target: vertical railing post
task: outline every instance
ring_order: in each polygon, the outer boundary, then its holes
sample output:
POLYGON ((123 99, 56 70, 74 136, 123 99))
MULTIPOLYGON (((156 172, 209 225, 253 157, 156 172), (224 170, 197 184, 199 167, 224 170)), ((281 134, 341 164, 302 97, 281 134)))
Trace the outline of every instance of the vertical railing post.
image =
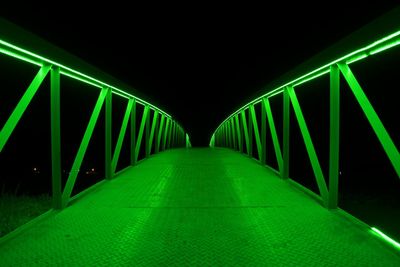
POLYGON ((339 159, 339 143, 340 107, 340 73, 337 65, 332 65, 330 69, 330 137, 329 160, 329 195, 328 208, 333 209, 337 208, 338 200, 339 159))
POLYGON ((58 209, 62 208, 62 202, 61 179, 61 148, 60 115, 60 68, 53 66, 51 70, 51 135, 52 169, 52 190, 53 208, 58 209))
POLYGON ((231 134, 231 130, 229 126, 229 121, 226 121, 226 125, 227 135, 228 141, 227 139, 228 143, 228 148, 232 148, 232 141, 231 134))
POLYGON ((283 95, 283 170, 281 174, 282 178, 286 179, 287 178, 289 177, 289 152, 290 122, 290 101, 287 86, 284 90, 283 95))
POLYGON ((150 129, 151 125, 150 124, 151 110, 150 108, 149 113, 146 119, 145 134, 145 156, 147 159, 150 155, 150 129))
POLYGON ((171 148, 172 146, 172 140, 171 142, 172 138, 173 130, 175 122, 171 119, 170 128, 168 132, 168 136, 167 149, 171 148))
POLYGON ((266 110, 265 106, 262 100, 261 105, 261 137, 260 135, 261 141, 261 153, 262 151, 261 157, 261 161, 262 165, 266 165, 266 139, 267 125, 266 110))
MULTIPOLYGON (((157 122, 155 127, 154 142, 154 154, 158 153, 159 151, 159 145, 158 140, 159 134, 160 122, 158 122, 157 122)), ((161 122, 161 119, 163 115, 160 112, 160 120, 161 122)))
POLYGON ((162 149, 163 151, 167 149, 168 148, 167 145, 168 136, 170 127, 171 120, 170 118, 166 118, 166 124, 164 134, 162 146, 162 149))
POLYGON ((107 93, 105 101, 105 178, 109 180, 110 178, 111 180, 113 175, 112 172, 112 119, 112 90, 109 88, 107 88, 107 93))
POLYGON ((243 153, 243 136, 241 132, 241 129, 239 119, 239 115, 238 113, 235 117, 235 120, 236 130, 238 138, 238 142, 239 152, 243 153))
POLYGON ((233 116, 229 121, 230 121, 230 125, 233 139, 233 149, 236 150, 238 149, 237 142, 237 135, 235 131, 234 120, 233 116))
POLYGON ((250 108, 248 108, 248 117, 247 115, 248 123, 248 130, 249 148, 249 153, 248 153, 251 158, 253 155, 253 125, 253 121, 251 117, 250 110, 250 108))
POLYGON ((135 149, 136 151, 136 99, 133 99, 133 103, 131 112, 130 117, 131 115, 130 121, 131 119, 130 126, 130 150, 130 165, 132 166, 136 164, 135 149))
POLYGON ((240 112, 241 116, 241 120, 242 124, 241 125, 243 129, 243 133, 246 147, 247 154, 250 155, 250 148, 249 150, 250 145, 249 138, 249 134, 247 125, 247 121, 246 117, 245 110, 243 110, 240 112))

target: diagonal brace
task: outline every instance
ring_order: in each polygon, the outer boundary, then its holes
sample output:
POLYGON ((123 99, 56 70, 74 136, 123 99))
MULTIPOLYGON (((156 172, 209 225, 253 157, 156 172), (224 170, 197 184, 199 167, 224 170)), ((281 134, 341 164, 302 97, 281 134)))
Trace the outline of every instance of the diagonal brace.
POLYGON ((31 101, 38 90, 41 84, 50 70, 51 66, 47 65, 46 66, 42 66, 34 78, 26 91, 18 103, 10 116, 4 125, 0 133, 0 152, 1 152, 19 121, 26 110, 31 101))

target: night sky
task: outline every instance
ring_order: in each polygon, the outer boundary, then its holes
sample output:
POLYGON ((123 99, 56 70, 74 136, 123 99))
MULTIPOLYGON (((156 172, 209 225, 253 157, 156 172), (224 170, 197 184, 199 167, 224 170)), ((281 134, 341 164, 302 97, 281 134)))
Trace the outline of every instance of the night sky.
POLYGON ((62 6, 58 11, 43 7, 31 6, 29 14, 2 15, 7 19, 88 62, 147 95, 148 99, 175 117, 190 134, 193 146, 207 145, 212 132, 224 118, 259 92, 262 87, 342 38, 393 8, 395 5, 364 5, 344 6, 339 4, 335 6, 323 2, 313 6, 290 6, 283 4, 277 6, 203 6, 199 5, 111 7, 97 8, 93 10, 62 6))

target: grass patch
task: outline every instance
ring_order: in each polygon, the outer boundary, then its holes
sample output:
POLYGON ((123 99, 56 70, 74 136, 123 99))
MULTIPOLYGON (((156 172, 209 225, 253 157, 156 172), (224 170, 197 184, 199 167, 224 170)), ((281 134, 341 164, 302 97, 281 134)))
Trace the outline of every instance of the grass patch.
POLYGON ((14 230, 20 226, 26 223, 49 210, 51 207, 51 198, 49 195, 27 196, 26 195, 18 196, 10 194, 2 194, 0 197, 0 237, 1 237, 14 230))

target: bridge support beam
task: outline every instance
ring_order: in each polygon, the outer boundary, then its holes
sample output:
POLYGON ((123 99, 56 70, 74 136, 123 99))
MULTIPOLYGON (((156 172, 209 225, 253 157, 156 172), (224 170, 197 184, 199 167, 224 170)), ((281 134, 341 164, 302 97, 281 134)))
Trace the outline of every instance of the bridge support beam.
POLYGON ((60 123, 61 119, 60 114, 60 68, 52 66, 51 71, 51 112, 51 147, 52 169, 52 203, 54 209, 62 209, 62 199, 61 176, 61 144, 60 123))
POLYGON ((310 161, 319 190, 323 202, 327 207, 328 199, 328 191, 325 180, 318 158, 307 126, 296 95, 293 87, 288 87, 288 92, 292 105, 303 139, 310 161))
POLYGON ((339 159, 339 136, 340 114, 340 75, 338 67, 334 65, 330 67, 330 136, 329 159, 329 195, 328 208, 333 209, 337 208, 338 203, 338 199, 339 159))
POLYGON ((137 160, 135 156, 136 144, 136 101, 134 98, 133 101, 130 119, 130 165, 133 166, 136 164, 136 160, 137 160))
POLYGON ((106 88, 107 92, 105 103, 105 178, 108 180, 112 179, 113 174, 112 169, 112 91, 110 88, 106 88))
POLYGON ((264 98, 263 99, 261 105, 261 148, 262 154, 261 153, 260 163, 261 161, 262 165, 266 165, 266 151, 267 148, 266 141, 267 124, 266 111, 264 101, 268 99, 264 98))
POLYGON ((290 100, 288 92, 288 88, 286 87, 283 92, 283 170, 281 174, 281 178, 285 179, 289 178, 289 152, 290 122, 290 100))
POLYGON ((399 178, 400 176, 400 154, 395 145, 389 134, 385 128, 383 124, 361 87, 351 70, 347 64, 338 64, 338 66, 349 86, 351 90, 362 109, 369 122, 388 157, 399 178))
POLYGON ((263 105, 267 115, 268 119, 269 126, 272 139, 276 157, 280 174, 282 175, 283 169, 283 163, 281 151, 277 133, 276 130, 272 112, 268 98, 264 98, 263 101, 263 105))

